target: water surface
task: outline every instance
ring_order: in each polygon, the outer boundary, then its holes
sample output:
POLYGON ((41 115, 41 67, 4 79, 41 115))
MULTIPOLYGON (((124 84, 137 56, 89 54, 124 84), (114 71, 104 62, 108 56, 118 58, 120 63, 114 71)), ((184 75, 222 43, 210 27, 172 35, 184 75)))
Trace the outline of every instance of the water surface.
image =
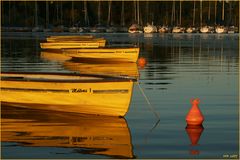
MULTIPOLYGON (((8 135, 10 140, 2 140, 2 158, 9 158, 217 158, 238 158, 239 154, 239 82, 239 49, 238 34, 164 34, 127 34, 95 34, 99 37, 104 37, 112 44, 118 44, 133 43, 139 45, 141 49, 140 56, 146 59, 147 63, 145 66, 138 66, 140 77, 134 88, 130 109, 125 118, 105 120, 101 125, 96 119, 92 120, 87 119, 85 125, 81 117, 67 114, 39 112, 31 116, 36 111, 9 107, 2 107, 2 135, 8 135), (186 130, 185 117, 191 106, 190 99, 200 97, 200 108, 205 118, 202 128, 198 128, 194 130, 186 130), (83 146, 80 142, 85 142, 80 138, 93 137, 101 137, 103 141, 99 147, 88 145, 83 146), (119 133, 115 143, 103 146, 108 139, 101 133, 108 129, 119 133), (198 138, 197 144, 191 140, 193 133, 197 133, 198 138), (100 129, 92 135, 88 131, 95 128, 100 129), (121 136, 126 139, 125 143, 117 141, 121 136), (55 128, 63 131, 63 133, 53 133, 55 128), (111 123, 121 126, 121 128, 112 128, 111 123), (64 133, 75 128, 79 131, 64 133), (116 151, 120 149, 127 152, 121 153, 116 151), (73 121, 79 122, 83 126, 75 124, 73 121), (70 121, 63 121, 63 117, 70 121), (52 135, 47 134, 50 129, 52 135), (159 122, 156 115, 160 116, 159 122), (125 145, 125 149, 120 148, 125 145)), ((43 33, 35 34, 26 34, 2 33, 1 66, 2 71, 62 72, 72 72, 63 66, 63 61, 44 59, 41 55, 39 44, 47 36, 43 33)), ((107 138, 117 136, 113 134, 107 138)))

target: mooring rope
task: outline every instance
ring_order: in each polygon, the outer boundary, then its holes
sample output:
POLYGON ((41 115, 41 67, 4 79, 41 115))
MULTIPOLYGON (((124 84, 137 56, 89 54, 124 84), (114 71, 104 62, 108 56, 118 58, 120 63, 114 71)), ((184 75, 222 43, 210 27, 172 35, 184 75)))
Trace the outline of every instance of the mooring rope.
POLYGON ((148 104, 148 105, 152 111, 158 119, 159 121, 160 119, 160 117, 158 113, 156 112, 154 108, 151 104, 149 100, 145 94, 138 81, 137 82, 138 86, 141 92, 148 104))

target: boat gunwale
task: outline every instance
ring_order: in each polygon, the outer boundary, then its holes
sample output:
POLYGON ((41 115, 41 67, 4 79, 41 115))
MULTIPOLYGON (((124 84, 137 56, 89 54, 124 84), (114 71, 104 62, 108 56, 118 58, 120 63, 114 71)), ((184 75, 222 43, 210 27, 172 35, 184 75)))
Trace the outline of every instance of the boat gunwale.
POLYGON ((108 75, 90 74, 71 73, 61 73, 43 72, 37 72, 39 73, 33 72, 1 72, 1 77, 1 81, 11 81, 30 82, 46 82, 65 83, 86 83, 93 82, 91 83, 102 82, 134 82, 138 80, 134 77, 130 76, 112 76, 108 75), (20 74, 31 75, 31 74, 40 75, 50 75, 69 76, 84 76, 87 78, 100 78, 98 79, 53 79, 33 78, 23 77, 25 76, 20 74), (2 74, 16 74, 16 76, 3 76, 2 74))
MULTIPOLYGON (((132 46, 128 45, 130 46, 117 46, 105 45, 107 46, 96 48, 88 48, 92 50, 93 49, 140 49, 140 47, 134 45, 132 46)), ((73 49, 73 50, 76 48, 70 48, 68 49, 61 49, 64 50, 69 50, 73 49)), ((88 49, 87 47, 86 49, 88 49)))

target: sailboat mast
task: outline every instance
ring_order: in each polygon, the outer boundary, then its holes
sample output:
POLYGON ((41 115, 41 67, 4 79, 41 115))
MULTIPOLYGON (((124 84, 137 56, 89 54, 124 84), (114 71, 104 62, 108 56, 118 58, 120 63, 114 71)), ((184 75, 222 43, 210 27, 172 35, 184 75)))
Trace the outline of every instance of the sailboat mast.
POLYGON ((88 26, 89 25, 88 14, 87 5, 87 1, 84 1, 84 17, 85 25, 88 26))
POLYGON ((133 1, 134 7, 134 20, 136 23, 137 19, 137 12, 136 5, 136 1, 135 0, 133 1))
POLYGON ((57 23, 59 23, 59 9, 58 2, 56 2, 56 13, 57 19, 57 23))
POLYGON ((74 24, 74 2, 72 1, 71 9, 72 19, 72 27, 74 24))
POLYGON ((223 3, 222 6, 222 19, 224 22, 224 0, 221 2, 223 3))
POLYGON ((140 11, 139 4, 139 0, 137 2, 137 24, 140 24, 140 11))
POLYGON ((101 14, 101 1, 99 1, 98 6, 98 24, 100 24, 101 14))
POLYGON ((37 1, 35 1, 35 27, 39 26, 38 25, 38 10, 37 1))
POLYGON ((175 21, 175 1, 173 1, 172 6, 172 11, 171 20, 171 24, 172 26, 175 21))
POLYGON ((146 23, 148 23, 149 19, 148 21, 149 13, 148 15, 149 11, 149 3, 150 2, 146 1, 146 14, 147 12, 146 19, 146 23))
POLYGON ((202 0, 200 0, 200 26, 202 26, 202 0))
POLYGON ((60 24, 63 25, 63 10, 62 3, 64 2, 60 1, 60 24))
POLYGON ((48 28, 49 24, 49 5, 47 0, 46 2, 46 28, 48 28))
POLYGON ((208 11, 208 20, 210 20, 210 11, 211 5, 210 7, 210 2, 209 0, 209 4, 208 8, 209 6, 208 11))
POLYGON ((179 23, 181 27, 181 15, 182 5, 181 0, 180 1, 180 10, 179 8, 180 12, 180 22, 179 23))
POLYGON ((214 9, 215 13, 215 24, 216 26, 217 13, 217 1, 215 1, 214 9))
POLYGON ((121 16, 121 25, 124 26, 125 26, 125 18, 124 15, 125 17, 124 12, 125 12, 124 9, 124 1, 122 1, 122 5, 121 16))
POLYGON ((108 27, 110 25, 111 17, 111 3, 113 2, 109 1, 108 2, 108 22, 107 20, 108 27))
POLYGON ((194 5, 193 14, 193 24, 192 22, 193 26, 195 26, 195 12, 196 8, 195 10, 196 5, 196 1, 194 1, 194 5))

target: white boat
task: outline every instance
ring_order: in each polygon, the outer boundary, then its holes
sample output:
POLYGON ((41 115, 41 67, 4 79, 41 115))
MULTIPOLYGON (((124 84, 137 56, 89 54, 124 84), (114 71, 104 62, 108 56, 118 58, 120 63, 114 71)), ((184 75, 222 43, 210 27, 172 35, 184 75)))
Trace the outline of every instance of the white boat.
POLYGON ((136 79, 125 77, 126 78, 119 77, 95 75, 89 75, 66 73, 39 73, 27 72, 23 73, 11 72, 1 72, 1 95, 0 99, 2 104, 6 104, 18 107, 38 109, 78 113, 113 116, 123 116, 127 113, 130 103, 132 94, 133 84, 136 79))
POLYGON ((203 33, 214 33, 214 28, 210 26, 203 26, 200 28, 200 32, 203 33))
POLYGON ((232 26, 228 27, 228 29, 227 33, 233 34, 231 33, 237 33, 238 32, 238 28, 234 26, 232 26))
POLYGON ((176 26, 177 27, 173 27, 172 33, 184 33, 185 29, 186 28, 182 27, 176 26))
POLYGON ((159 33, 168 33, 169 31, 169 30, 168 26, 160 26, 158 30, 159 33))
POLYGON ((148 25, 144 27, 144 33, 153 33, 157 32, 157 27, 153 25, 147 24, 148 25))
POLYGON ((75 33, 79 32, 79 31, 78 27, 70 27, 69 30, 70 33, 75 33))
POLYGON ((187 33, 197 33, 198 32, 198 28, 194 27, 188 27, 186 30, 187 33))
POLYGON ((141 28, 138 24, 133 24, 129 27, 128 32, 131 33, 143 33, 142 29, 141 28))
POLYGON ((217 26, 215 29, 216 33, 227 33, 227 28, 223 26, 217 26))

